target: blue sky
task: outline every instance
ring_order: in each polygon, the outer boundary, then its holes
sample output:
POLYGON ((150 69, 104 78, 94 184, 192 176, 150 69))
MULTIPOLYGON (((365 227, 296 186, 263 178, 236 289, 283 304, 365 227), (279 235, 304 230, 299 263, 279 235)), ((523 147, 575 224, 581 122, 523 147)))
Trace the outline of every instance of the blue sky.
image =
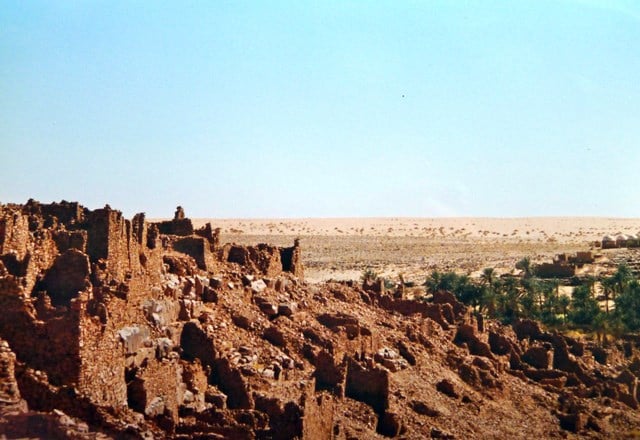
POLYGON ((640 3, 633 1, 272 1, 134 2, 69 0, 40 2, 6 1, 0 11, 0 198, 2 202, 77 200, 94 209, 108 203, 130 215, 141 210, 152 216, 170 216, 178 203, 193 217, 508 216, 640 216, 640 194, 637 174, 640 158, 640 3))

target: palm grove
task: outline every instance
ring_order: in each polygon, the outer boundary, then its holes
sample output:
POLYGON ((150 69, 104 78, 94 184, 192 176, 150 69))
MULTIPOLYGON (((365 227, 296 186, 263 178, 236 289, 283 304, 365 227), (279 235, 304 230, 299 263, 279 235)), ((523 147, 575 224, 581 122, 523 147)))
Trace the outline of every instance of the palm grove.
POLYGON ((608 276, 598 277, 575 278, 570 281, 575 286, 571 297, 560 294, 560 280, 554 279, 549 280, 536 277, 534 268, 528 258, 524 258, 515 266, 523 272, 521 277, 510 276, 499 277, 493 268, 485 268, 478 279, 450 272, 433 271, 427 278, 425 285, 428 293, 440 290, 452 292, 460 301, 472 307, 476 312, 505 323, 510 323, 517 319, 534 319, 540 321, 549 327, 581 330, 588 332, 595 332, 599 337, 609 335, 618 336, 627 332, 635 332, 640 330, 640 281, 625 264, 619 265, 614 273, 608 276), (597 297, 596 291, 600 291, 601 298, 597 297), (599 299, 605 303, 601 308, 599 299))

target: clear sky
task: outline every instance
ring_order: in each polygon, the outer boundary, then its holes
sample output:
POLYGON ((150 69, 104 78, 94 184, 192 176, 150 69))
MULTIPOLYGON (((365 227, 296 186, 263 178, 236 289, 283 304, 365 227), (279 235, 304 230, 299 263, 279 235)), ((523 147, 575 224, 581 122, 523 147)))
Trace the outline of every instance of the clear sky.
POLYGON ((201 1, 3 1, 0 10, 0 202, 77 200, 93 209, 108 203, 129 215, 144 210, 150 216, 171 216, 178 203, 193 217, 515 216, 640 216, 640 2, 607 0, 501 1, 201 1))

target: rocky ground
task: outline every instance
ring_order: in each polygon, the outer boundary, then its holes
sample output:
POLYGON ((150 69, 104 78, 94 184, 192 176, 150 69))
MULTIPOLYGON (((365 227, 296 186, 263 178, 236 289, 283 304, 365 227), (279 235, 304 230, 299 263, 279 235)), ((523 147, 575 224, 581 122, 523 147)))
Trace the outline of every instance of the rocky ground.
POLYGON ((637 438, 640 434, 639 396, 640 339, 631 337, 603 346, 546 331, 534 322, 521 321, 509 327, 477 317, 445 291, 416 301, 402 288, 386 290, 381 283, 364 284, 351 281, 308 283, 304 277, 304 247, 224 245, 225 238, 210 227, 194 228, 178 209, 174 220, 156 224, 136 215, 130 222, 110 208, 92 211, 75 204, 43 205, 33 203, 0 207, 0 415, 0 435, 9 438, 193 438, 269 439, 474 438, 637 438))
POLYGON ((298 236, 302 241, 307 281, 315 281, 359 279, 361 272, 370 268, 383 276, 397 281, 400 273, 407 280, 423 282, 426 274, 435 269, 474 273, 486 267, 494 267, 501 273, 511 271, 516 261, 528 255, 534 263, 550 261, 556 254, 590 250, 605 235, 632 234, 640 233, 640 221, 636 219, 594 218, 566 218, 385 218, 248 220, 238 219, 206 219, 193 220, 196 225, 209 221, 220 227, 223 241, 245 244, 264 242, 285 245, 298 236))

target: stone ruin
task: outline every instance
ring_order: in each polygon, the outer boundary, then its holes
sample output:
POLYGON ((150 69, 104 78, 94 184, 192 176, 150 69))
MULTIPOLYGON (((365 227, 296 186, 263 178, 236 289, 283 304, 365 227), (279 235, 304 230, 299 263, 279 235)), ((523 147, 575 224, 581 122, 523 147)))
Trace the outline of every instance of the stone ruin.
POLYGON ((600 438, 620 437, 640 425, 638 411, 640 364, 637 339, 606 348, 546 331, 531 321, 518 322, 512 327, 479 318, 447 292, 436 292, 430 302, 408 299, 385 291, 384 284, 358 285, 354 282, 305 284, 299 240, 286 249, 259 243, 256 247, 220 243, 220 231, 209 224, 196 230, 179 206, 173 220, 151 223, 141 213, 128 220, 109 207, 93 210, 68 202, 41 204, 32 200, 23 205, 0 205, 0 437, 15 438, 343 439, 398 437, 411 438, 564 437, 568 431, 600 438))

